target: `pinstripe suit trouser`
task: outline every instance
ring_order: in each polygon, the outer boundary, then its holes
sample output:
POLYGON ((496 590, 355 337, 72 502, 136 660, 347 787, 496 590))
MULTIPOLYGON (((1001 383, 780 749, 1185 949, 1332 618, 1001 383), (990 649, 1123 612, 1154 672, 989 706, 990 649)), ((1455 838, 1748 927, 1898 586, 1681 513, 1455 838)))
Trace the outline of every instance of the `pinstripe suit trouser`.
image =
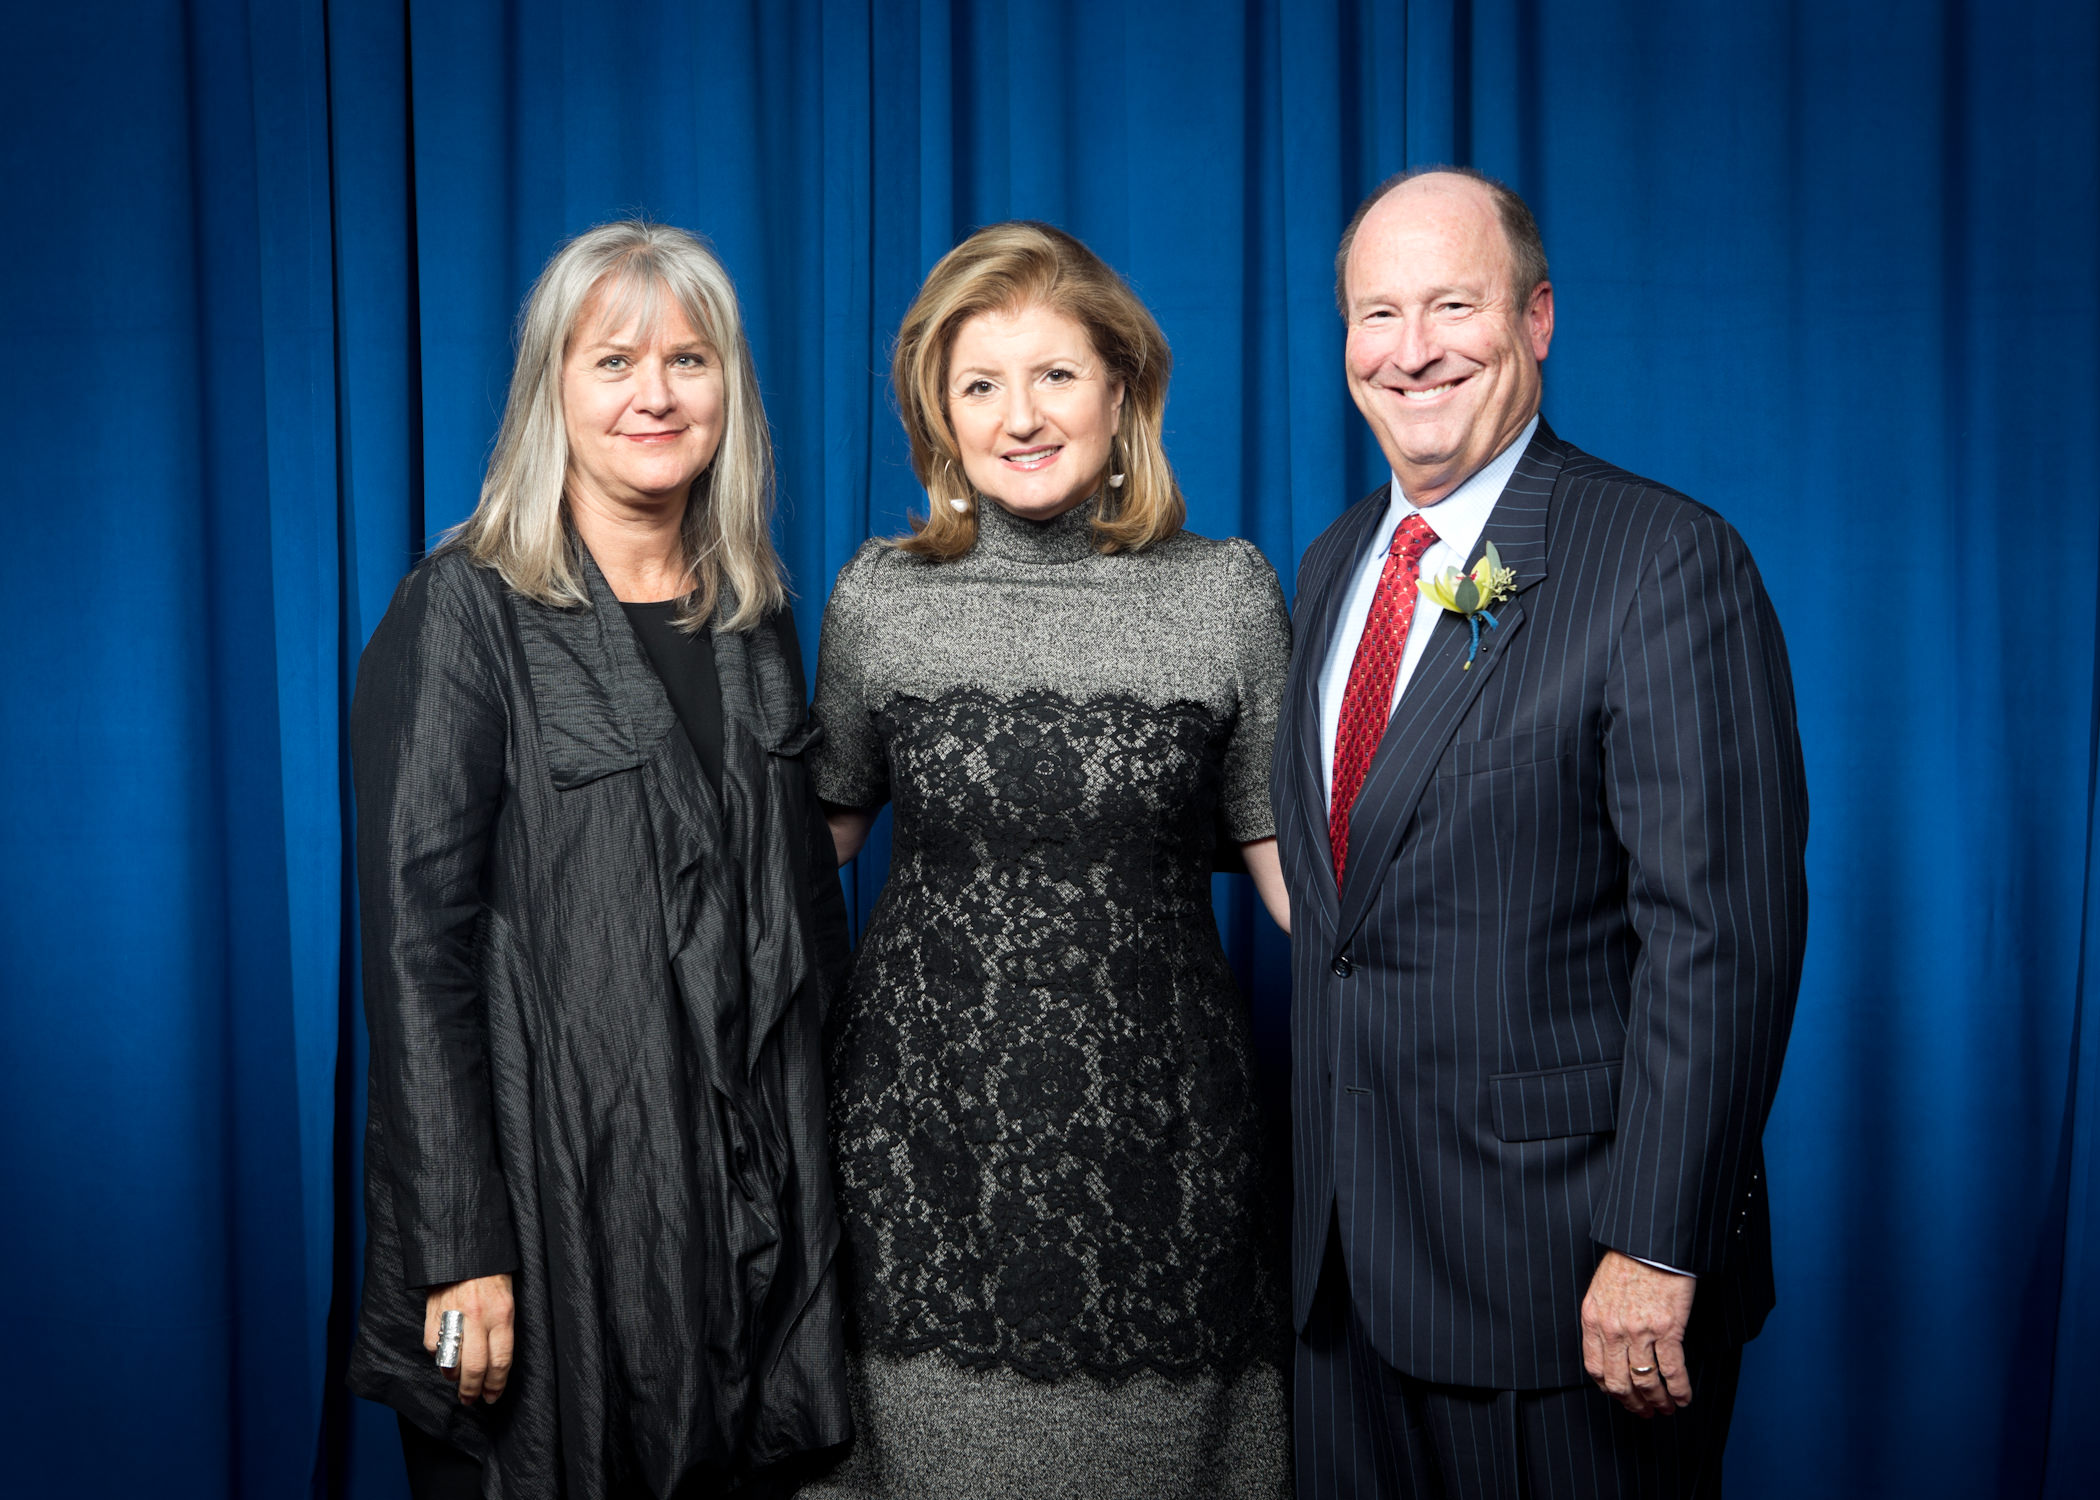
POLYGON ((1721 1460, 1740 1371, 1741 1348, 1690 1356, 1694 1402, 1678 1414, 1646 1420, 1634 1417, 1592 1385, 1522 1393, 1439 1385, 1405 1376, 1384 1363, 1369 1341, 1350 1299, 1336 1232, 1331 1228, 1312 1311, 1296 1348, 1295 1397, 1296 1478, 1298 1500, 1709 1500, 1721 1494, 1721 1460))

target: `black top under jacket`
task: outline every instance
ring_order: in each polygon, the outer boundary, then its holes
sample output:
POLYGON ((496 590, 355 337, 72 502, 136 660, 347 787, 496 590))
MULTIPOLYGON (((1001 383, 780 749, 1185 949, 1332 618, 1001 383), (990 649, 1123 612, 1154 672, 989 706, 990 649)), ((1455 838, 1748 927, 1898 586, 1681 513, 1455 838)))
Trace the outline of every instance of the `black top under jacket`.
POLYGON ((745 1468, 842 1441, 850 1434, 834 1253, 838 1237, 824 1144, 820 1033, 827 1003, 844 987, 848 940, 830 840, 802 758, 817 738, 785 612, 748 631, 712 631, 721 721, 720 791, 711 785, 627 617, 586 554, 590 605, 561 609, 525 601, 459 550, 446 548, 404 580, 361 661, 351 724, 370 1068, 366 1276, 349 1386, 499 1469, 504 1496, 590 1500, 637 1482, 668 1495, 685 1475, 745 1468), (514 1275, 516 1362, 500 1402, 463 1407, 422 1346, 426 1287, 504 1271, 514 1275))
MULTIPOLYGON (((678 627, 676 617, 682 601, 670 601, 621 604, 654 669, 711 785, 719 791, 722 760, 722 720, 719 682, 715 666, 712 629, 688 631, 678 627)), ((797 657, 799 677, 799 644, 789 629, 783 639, 797 657)))

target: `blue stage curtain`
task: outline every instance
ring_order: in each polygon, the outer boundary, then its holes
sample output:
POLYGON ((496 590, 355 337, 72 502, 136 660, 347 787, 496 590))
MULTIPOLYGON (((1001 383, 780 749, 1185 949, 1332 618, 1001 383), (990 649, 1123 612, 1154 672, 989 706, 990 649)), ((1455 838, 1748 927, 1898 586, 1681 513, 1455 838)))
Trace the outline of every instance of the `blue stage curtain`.
MULTIPOLYGON (((781 538, 807 649, 837 566, 920 504, 884 381, 891 333, 925 269, 973 225, 1017 215, 1063 223, 1120 268, 1155 310, 1177 354, 1167 437, 1198 531, 1253 537, 1290 580, 1298 553, 1379 472, 1341 381, 1332 245, 1358 195, 1399 165, 1455 159, 1509 179, 1540 213, 1559 299, 1546 409, 1564 437, 1717 506, 1755 548, 1792 643, 1814 802, 1812 947, 1792 1049, 1769 1132, 1781 1304, 1747 1359, 1729 1471, 1745 1495, 2079 1496, 2100 1472, 2100 692, 2100 296, 2100 18, 2088 0, 1831 0, 1719 7, 1646 0, 1163 0, 1123 2, 414 0, 407 4, 77 1, 15 10, 0 71, 0 415, 8 515, 0 587, 24 619, 0 662, 0 1273, 9 1346, 0 1367, 0 1488, 11 1494, 401 1495, 391 1418, 339 1389, 355 1301, 363 1083, 340 728, 359 648, 422 547, 470 511, 506 384, 513 317, 537 267, 566 234, 638 210, 710 235, 742 290, 782 465, 781 538)), ((1283 1048, 1284 943, 1238 882, 1220 881, 1219 912, 1273 1062, 1283 1048)), ((859 910, 880 890, 882 837, 847 876, 859 910)))

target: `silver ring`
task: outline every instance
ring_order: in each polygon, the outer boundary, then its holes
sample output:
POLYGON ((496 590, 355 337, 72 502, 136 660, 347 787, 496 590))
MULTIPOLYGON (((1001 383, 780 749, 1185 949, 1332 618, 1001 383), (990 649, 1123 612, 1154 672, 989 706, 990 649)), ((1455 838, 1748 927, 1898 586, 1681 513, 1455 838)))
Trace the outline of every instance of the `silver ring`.
POLYGON ((437 1368, 448 1371, 455 1370, 459 1367, 464 1328, 464 1314, 460 1310, 441 1310, 438 1344, 435 1361, 437 1368))

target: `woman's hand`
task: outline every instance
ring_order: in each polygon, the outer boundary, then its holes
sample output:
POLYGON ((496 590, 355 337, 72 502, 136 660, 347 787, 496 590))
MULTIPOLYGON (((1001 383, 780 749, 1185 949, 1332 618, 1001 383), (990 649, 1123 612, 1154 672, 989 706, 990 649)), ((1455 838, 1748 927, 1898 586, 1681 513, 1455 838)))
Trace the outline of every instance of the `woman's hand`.
POLYGON ((441 1311, 452 1310, 462 1312, 464 1324, 459 1368, 442 1372, 447 1379, 458 1381, 460 1401, 470 1403, 478 1397, 492 1404, 503 1393, 511 1367, 514 1347, 512 1279, 509 1274, 495 1274, 432 1288, 427 1297, 424 1342, 427 1351, 436 1354, 441 1311))
POLYGON ((838 866, 844 866, 857 854, 865 841, 876 815, 873 810, 847 808, 825 804, 826 820, 833 840, 838 866))
POLYGON ((1290 929, 1289 898, 1281 871, 1276 839, 1272 837, 1241 845, 1241 853, 1247 870, 1264 904, 1278 927, 1288 936, 1290 929))

